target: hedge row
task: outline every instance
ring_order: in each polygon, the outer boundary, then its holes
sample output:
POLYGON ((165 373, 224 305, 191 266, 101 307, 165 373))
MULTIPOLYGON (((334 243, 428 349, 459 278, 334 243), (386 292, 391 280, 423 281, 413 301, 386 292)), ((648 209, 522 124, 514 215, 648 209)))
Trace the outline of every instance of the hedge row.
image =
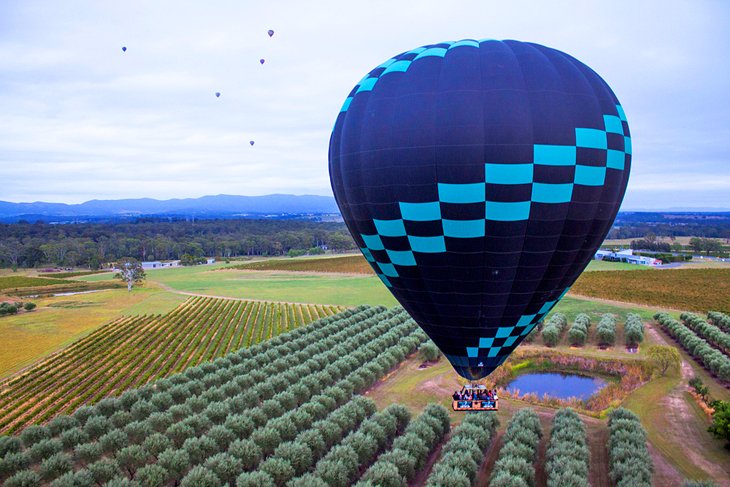
POLYGON ((573 346, 580 346, 584 345, 587 339, 589 329, 591 324, 590 317, 584 313, 579 313, 576 317, 571 327, 568 332, 568 337, 569 343, 573 346))
POLYGON ((604 314, 598 324, 596 332, 597 332, 598 344, 600 346, 610 346, 615 343, 616 325, 616 318, 611 314, 604 314))
POLYGON ((442 406, 435 404, 429 404, 421 415, 409 424, 403 435, 396 438, 390 450, 379 456, 375 462, 364 474, 355 487, 406 487, 414 478, 417 472, 422 469, 429 455, 441 442, 451 427, 448 411, 442 406))
POLYGON ((651 487, 652 483, 653 463, 646 445, 646 433, 637 416, 632 412, 622 407, 610 412, 608 421, 609 433, 608 451, 609 457, 609 472, 611 479, 615 482, 617 487, 651 487))
POLYGON ((492 472, 489 485, 496 487, 535 486, 535 471, 534 464, 538 444, 542 435, 542 428, 537 414, 531 409, 520 409, 512 418, 508 424, 504 438, 504 442, 492 472))
POLYGON ((177 481, 190 474, 188 483, 210 477, 204 465, 209 458, 224 452, 238 439, 250 439, 265 457, 283 441, 294 439, 297 429, 325 417, 328 412, 371 384, 417 348, 427 338, 402 310, 362 307, 290 332, 250 348, 242 350, 114 398, 104 399, 95 406, 81 408, 73 416, 60 416, 46 426, 27 427, 18 437, 6 437, 0 440, 0 475, 12 484, 17 481, 10 476, 34 467, 42 473, 46 482, 54 481, 54 485, 86 485, 88 479, 112 478, 121 474, 130 477, 142 474, 177 481), (78 470, 74 473, 67 468, 69 462, 78 470))
POLYGON ((542 331, 543 341, 545 345, 551 347, 557 345, 564 330, 567 325, 567 319, 563 313, 554 313, 545 324, 542 331))
POLYGON ((499 424, 496 414, 482 412, 467 413, 463 420, 452 432, 451 437, 442 450, 441 457, 434 466, 426 483, 427 487, 471 487, 476 479, 480 466, 484 460, 486 451, 491 443, 495 431, 499 424))
POLYGON ((335 446, 322 458, 317 462, 313 472, 295 479, 285 485, 292 487, 314 485, 343 486, 351 485, 357 478, 359 473, 368 467, 375 459, 381 453, 390 445, 396 436, 400 435, 409 423, 411 415, 408 409, 401 405, 394 404, 362 423, 359 429, 350 434, 339 444, 335 446))
POLYGON ((627 347, 636 347, 643 341, 644 335, 644 327, 643 322, 640 316, 634 313, 629 313, 626 318, 626 321, 624 329, 624 338, 627 347))
POLYGON ((654 318, 668 334, 674 338, 691 356, 704 365, 704 367, 721 379, 726 381, 730 381, 730 359, 721 352, 713 347, 706 341, 695 334, 692 330, 675 320, 665 313, 656 313, 654 318))
POLYGON ((683 313, 679 316, 681 320, 700 337, 719 348, 726 354, 730 351, 730 334, 726 333, 716 326, 709 323, 699 316, 692 313, 683 313))
POLYGON ((587 446, 586 434, 583 422, 572 409, 560 409, 553 418, 551 434, 546 454, 546 460, 545 469, 547 473, 547 487, 581 486, 588 485, 590 451, 587 446))
POLYGON ((719 312, 714 311, 710 311, 708 314, 708 319, 710 322, 724 331, 730 333, 730 317, 726 314, 719 312))

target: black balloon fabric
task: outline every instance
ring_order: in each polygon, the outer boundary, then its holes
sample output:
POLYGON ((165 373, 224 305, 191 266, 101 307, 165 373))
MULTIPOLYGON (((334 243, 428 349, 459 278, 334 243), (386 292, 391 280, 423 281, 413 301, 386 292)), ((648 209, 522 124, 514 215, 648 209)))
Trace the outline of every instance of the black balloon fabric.
POLYGON ((363 253, 385 285, 445 354, 459 374, 473 380, 486 376, 502 362, 568 290, 593 257, 611 227, 625 192, 631 163, 631 140, 625 114, 612 90, 594 71, 569 55, 541 45, 509 40, 467 40, 429 45, 397 55, 369 72, 353 89, 339 112, 330 141, 329 168, 334 194, 346 224, 363 253))

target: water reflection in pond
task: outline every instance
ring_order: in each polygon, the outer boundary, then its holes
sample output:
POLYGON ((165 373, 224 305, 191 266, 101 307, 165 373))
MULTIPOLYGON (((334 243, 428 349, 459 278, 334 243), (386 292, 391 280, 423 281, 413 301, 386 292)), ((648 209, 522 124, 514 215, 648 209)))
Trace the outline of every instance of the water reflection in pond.
POLYGON ((507 385, 506 389, 511 391, 517 389, 520 394, 533 393, 540 397, 546 394, 552 397, 563 399, 574 397, 581 399, 586 399, 593 395, 608 384, 606 381, 600 378, 570 374, 550 373, 530 373, 521 375, 512 381, 507 385))

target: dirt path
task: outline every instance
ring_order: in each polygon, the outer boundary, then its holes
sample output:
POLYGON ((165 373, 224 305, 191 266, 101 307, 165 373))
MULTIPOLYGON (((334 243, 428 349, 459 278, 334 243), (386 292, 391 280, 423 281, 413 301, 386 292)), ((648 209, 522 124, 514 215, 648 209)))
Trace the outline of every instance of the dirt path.
POLYGON ((608 430, 605 423, 597 421, 594 422, 586 421, 587 444, 590 452, 589 469, 589 479, 591 487, 610 487, 608 463, 608 430))
POLYGON ((452 435, 447 434, 445 438, 429 456, 422 469, 417 474, 415 478, 409 483, 409 487, 418 487, 425 486, 428 478, 432 470, 434 465, 441 456, 441 452, 444 446, 450 439, 452 435))
POLYGON ((484 461, 482 464, 477 476, 475 483, 475 487, 488 487, 490 476, 502 446, 503 442, 504 431, 499 431, 489 448, 484 461))
MULTIPOLYGON (((684 453, 691 462, 715 479, 728 479, 724 481, 715 480, 722 486, 730 487, 730 472, 725 471, 723 467, 708 460, 705 454, 706 445, 698 439, 696 429, 691 426, 696 420, 695 415, 687 401, 687 383, 694 375, 691 365, 682 357, 681 368, 681 380, 678 385, 660 400, 656 407, 661 409, 668 419, 667 423, 671 431, 668 435, 677 439, 676 448, 684 453)), ((679 485, 682 480, 681 474, 650 444, 650 451, 655 465, 654 485, 658 486, 671 485, 679 485)), ((670 346, 677 346, 674 344, 670 344, 666 338, 650 325, 645 328, 655 342, 670 346)))

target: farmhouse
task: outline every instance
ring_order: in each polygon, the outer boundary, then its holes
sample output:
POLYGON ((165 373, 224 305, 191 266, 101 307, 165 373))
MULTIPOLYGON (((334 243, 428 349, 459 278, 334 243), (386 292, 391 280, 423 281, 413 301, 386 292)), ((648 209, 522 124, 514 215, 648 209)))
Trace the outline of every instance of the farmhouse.
POLYGON ((658 266, 662 264, 661 260, 645 256, 633 255, 633 249, 627 249, 616 252, 599 249, 595 255, 595 259, 613 262, 622 262, 632 264, 654 266, 658 266))
POLYGON ((148 269, 152 269, 168 267, 175 267, 179 266, 179 260, 172 261, 164 261, 166 262, 158 261, 145 261, 141 262, 143 269, 147 270, 148 269))

